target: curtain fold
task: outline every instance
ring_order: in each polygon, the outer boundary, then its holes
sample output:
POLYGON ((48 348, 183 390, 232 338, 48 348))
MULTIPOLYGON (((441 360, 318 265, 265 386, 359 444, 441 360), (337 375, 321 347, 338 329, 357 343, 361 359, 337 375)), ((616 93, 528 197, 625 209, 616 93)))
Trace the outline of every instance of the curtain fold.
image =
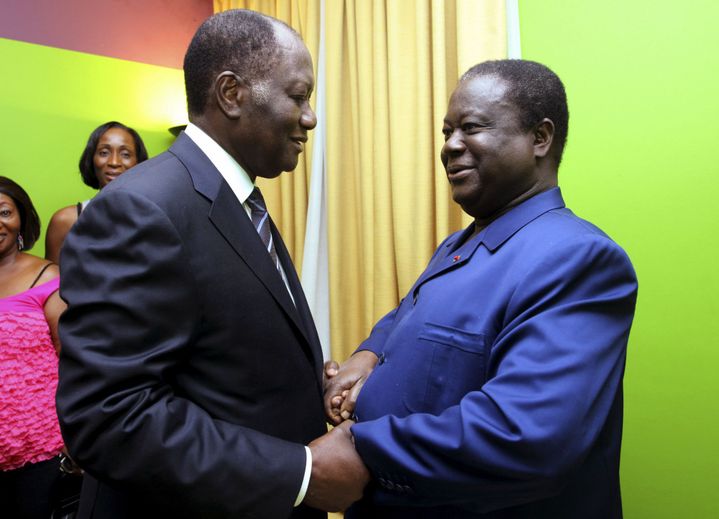
MULTIPOLYGON (((396 305, 423 269, 436 245, 448 234, 470 222, 451 198, 450 190, 438 156, 443 142, 441 129, 448 98, 460 74, 476 62, 507 57, 505 0, 327 0, 325 4, 326 92, 326 169, 329 275, 332 357, 344 361, 367 335, 373 324, 396 305)), ((311 157, 311 141, 296 171, 263 185, 269 207, 297 264, 302 257, 311 157)), ((320 0, 291 1, 287 0, 215 0, 215 11, 231 8, 249 8, 277 17, 295 28, 304 38, 317 66, 319 38, 320 0)))

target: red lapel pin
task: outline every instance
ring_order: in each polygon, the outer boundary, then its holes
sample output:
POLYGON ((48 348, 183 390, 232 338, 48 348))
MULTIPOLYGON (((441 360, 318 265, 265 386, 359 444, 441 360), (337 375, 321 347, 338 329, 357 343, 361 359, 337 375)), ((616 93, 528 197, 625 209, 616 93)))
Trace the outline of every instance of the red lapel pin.
POLYGON ((453 258, 453 262, 456 262, 460 260, 461 258, 461 256, 459 255, 455 255, 453 258))

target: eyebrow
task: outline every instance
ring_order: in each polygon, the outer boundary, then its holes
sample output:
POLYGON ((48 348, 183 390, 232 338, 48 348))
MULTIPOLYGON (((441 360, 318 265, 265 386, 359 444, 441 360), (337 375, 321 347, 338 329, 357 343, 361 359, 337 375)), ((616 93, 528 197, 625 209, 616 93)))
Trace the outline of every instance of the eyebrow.
MULTIPOLYGON (((460 113, 457 118, 460 122, 469 117, 477 117, 486 120, 494 120, 497 118, 492 117, 485 112, 474 110, 470 111, 465 111, 460 113)), ((443 120, 444 124, 449 124, 449 120, 446 116, 443 120)))

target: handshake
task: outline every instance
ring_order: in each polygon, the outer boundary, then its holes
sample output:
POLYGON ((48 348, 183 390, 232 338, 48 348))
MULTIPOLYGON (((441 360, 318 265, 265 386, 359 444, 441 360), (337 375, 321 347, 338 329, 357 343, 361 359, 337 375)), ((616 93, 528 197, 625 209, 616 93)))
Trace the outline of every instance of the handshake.
POLYGON ((377 356, 369 351, 361 351, 356 353, 341 366, 331 360, 324 365, 324 406, 328 421, 335 426, 331 431, 308 444, 312 454, 312 467, 310 481, 303 503, 311 507, 331 512, 342 511, 361 498, 365 487, 370 482, 370 474, 354 447, 354 441, 350 430, 356 399, 364 383, 374 368, 378 360, 377 356))

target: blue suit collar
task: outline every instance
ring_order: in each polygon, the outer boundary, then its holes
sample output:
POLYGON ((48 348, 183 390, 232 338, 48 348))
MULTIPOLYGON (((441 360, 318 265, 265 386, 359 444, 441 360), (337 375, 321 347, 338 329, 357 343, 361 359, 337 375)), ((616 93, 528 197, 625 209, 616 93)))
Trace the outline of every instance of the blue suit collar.
POLYGON ((473 223, 465 229, 450 236, 430 262, 427 268, 415 283, 413 290, 415 294, 424 282, 448 270, 458 268, 467 263, 473 256, 480 244, 484 244, 487 249, 493 252, 523 227, 536 218, 551 210, 566 207, 559 188, 553 188, 532 197, 498 218, 492 222, 475 237, 465 241, 472 233, 474 229, 473 223))
MULTIPOLYGON (((527 200, 492 222, 477 235, 476 245, 483 244, 492 252, 498 248, 520 229, 541 215, 551 210, 566 207, 560 189, 556 187, 538 194, 527 200)), ((448 240, 445 246, 450 248, 455 247, 457 242, 464 240, 467 235, 472 233, 474 227, 473 224, 461 232, 456 234, 448 240)))

